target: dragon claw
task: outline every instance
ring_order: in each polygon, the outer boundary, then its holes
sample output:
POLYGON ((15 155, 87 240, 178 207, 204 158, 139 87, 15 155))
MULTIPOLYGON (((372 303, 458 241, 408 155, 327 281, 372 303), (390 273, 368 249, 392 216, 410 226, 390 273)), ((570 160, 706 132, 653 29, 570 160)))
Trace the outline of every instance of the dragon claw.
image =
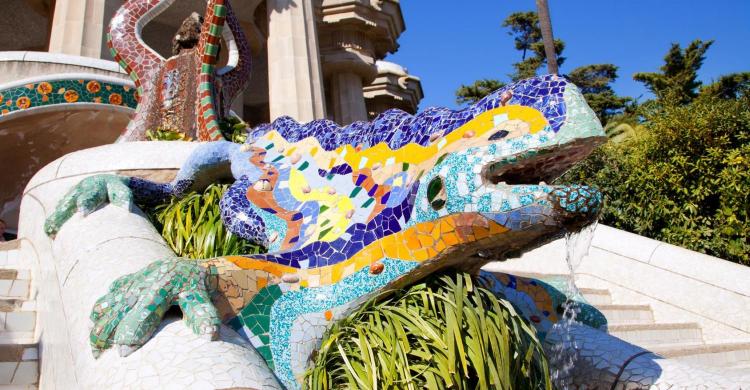
POLYGON ((139 348, 135 346, 125 345, 120 345, 118 349, 118 350, 120 357, 127 357, 138 349, 139 348))
POLYGON ((132 206, 132 194, 128 185, 128 178, 109 174, 102 174, 89 177, 84 179, 73 187, 58 204, 53 212, 45 221, 44 229, 46 234, 52 238, 56 236, 63 224, 78 211, 85 217, 103 205, 109 203, 130 210, 132 206))

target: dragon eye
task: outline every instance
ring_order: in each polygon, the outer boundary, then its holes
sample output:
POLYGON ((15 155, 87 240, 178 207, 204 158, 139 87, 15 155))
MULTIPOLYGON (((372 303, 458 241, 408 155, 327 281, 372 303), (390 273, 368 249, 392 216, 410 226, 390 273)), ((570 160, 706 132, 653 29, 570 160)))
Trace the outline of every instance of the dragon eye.
POLYGON ((433 209, 438 210, 442 209, 445 205, 446 201, 444 184, 443 182, 443 178, 439 176, 435 176, 428 184, 427 193, 427 199, 433 209))

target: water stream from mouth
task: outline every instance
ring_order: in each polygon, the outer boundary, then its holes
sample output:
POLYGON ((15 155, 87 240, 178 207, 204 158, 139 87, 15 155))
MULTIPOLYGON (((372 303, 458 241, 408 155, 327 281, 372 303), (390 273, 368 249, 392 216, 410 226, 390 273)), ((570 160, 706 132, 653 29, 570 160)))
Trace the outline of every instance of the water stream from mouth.
POLYGON ((551 349, 549 358, 551 378, 556 389, 570 389, 574 373, 574 369, 578 355, 578 346, 571 333, 571 329, 580 310, 577 300, 581 298, 580 292, 575 282, 575 272, 582 260, 588 253, 597 223, 593 223, 578 232, 568 232, 565 236, 566 252, 565 257, 568 269, 567 283, 563 292, 569 299, 563 304, 562 317, 553 327, 552 332, 558 334, 559 341, 551 349))

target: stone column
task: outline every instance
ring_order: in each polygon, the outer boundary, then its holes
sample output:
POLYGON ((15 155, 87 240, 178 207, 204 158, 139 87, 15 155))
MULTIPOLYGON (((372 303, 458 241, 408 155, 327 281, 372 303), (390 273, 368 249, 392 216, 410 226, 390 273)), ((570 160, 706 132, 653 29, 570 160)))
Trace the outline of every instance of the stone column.
POLYGON ((371 84, 378 74, 375 62, 398 48, 396 40, 404 28, 399 1, 341 0, 321 0, 320 46, 326 86, 331 90, 326 92, 333 114, 331 118, 343 126, 358 120, 367 120, 368 114, 364 95, 363 86, 371 84))
POLYGON ((105 0, 56 0, 51 30, 51 35, 49 47, 49 52, 99 58, 102 51, 102 38, 108 21, 104 21, 105 9, 105 0))
POLYGON ((331 75, 331 98, 333 106, 334 119, 338 124, 346 125, 356 121, 365 121, 368 119, 366 106, 364 96, 362 91, 363 87, 362 77, 358 74, 347 72, 342 72, 331 75))
POLYGON ((272 120, 282 115, 288 115, 301 122, 306 122, 325 117, 324 99, 317 32, 312 0, 268 0, 267 6, 269 24, 267 46, 268 52, 269 100, 270 116, 272 120))

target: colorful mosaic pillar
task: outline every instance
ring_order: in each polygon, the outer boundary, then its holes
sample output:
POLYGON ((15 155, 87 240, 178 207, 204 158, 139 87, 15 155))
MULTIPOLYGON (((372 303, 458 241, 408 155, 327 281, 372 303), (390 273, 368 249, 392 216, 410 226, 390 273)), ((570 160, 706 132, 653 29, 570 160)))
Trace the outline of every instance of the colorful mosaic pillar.
POLYGON ((140 36, 142 27, 176 0, 128 0, 117 12, 111 22, 107 40, 113 56, 136 83, 140 99, 134 117, 119 141, 146 140, 146 130, 165 129, 184 133, 187 137, 204 141, 220 139, 221 135, 218 128, 218 120, 227 115, 233 99, 249 81, 251 53, 244 34, 227 0, 212 0, 208 2, 197 48, 188 48, 168 59, 164 59, 144 44, 140 36), (224 69, 215 70, 221 36, 230 43, 233 51, 229 56, 237 61, 224 69), (174 72, 168 70, 181 68, 173 63, 193 64, 191 70, 174 72), (194 60, 180 58, 185 56, 192 56, 194 60), (228 30, 224 31, 225 19, 228 30))

